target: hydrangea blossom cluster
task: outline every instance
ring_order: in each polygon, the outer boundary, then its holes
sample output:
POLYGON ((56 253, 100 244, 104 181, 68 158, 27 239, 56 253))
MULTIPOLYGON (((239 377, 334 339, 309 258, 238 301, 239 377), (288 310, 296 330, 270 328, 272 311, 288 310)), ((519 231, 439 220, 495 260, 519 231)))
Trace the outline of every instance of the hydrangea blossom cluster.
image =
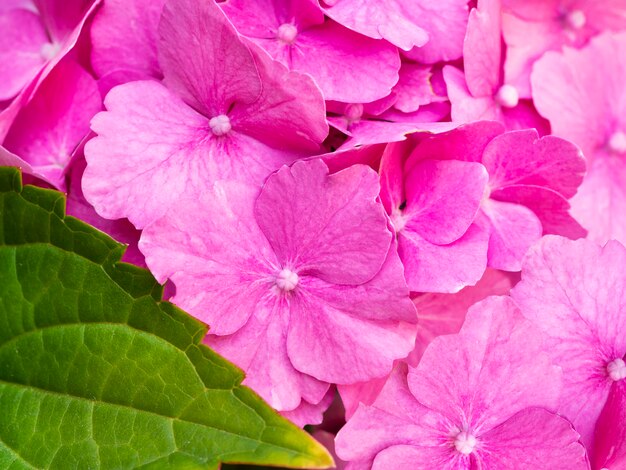
POLYGON ((618 0, 160 0, 4 0, 0 6, 0 165, 20 166, 28 181, 67 192, 68 211, 129 245, 124 261, 148 267, 159 281, 167 284, 171 301, 210 326, 205 343, 246 371, 245 382, 282 414, 300 425, 316 425, 314 434, 335 453, 339 469, 626 469, 626 209, 626 1, 618 0))

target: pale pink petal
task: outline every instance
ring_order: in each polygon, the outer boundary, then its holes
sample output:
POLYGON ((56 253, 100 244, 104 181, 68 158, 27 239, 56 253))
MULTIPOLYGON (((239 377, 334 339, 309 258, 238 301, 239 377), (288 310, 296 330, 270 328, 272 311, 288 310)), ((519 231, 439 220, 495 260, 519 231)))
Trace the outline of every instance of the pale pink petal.
POLYGON ((397 231, 410 231, 416 233, 429 242, 440 245, 449 244, 459 239, 467 230, 473 221, 480 205, 488 176, 484 166, 478 163, 449 160, 450 161, 425 160, 414 164, 405 176, 406 207, 399 215, 392 214, 392 219, 397 231))
POLYGON ((589 232, 589 238, 597 243, 603 244, 612 238, 626 244, 626 219, 623 215, 626 211, 626 166, 621 158, 608 155, 604 158, 599 158, 590 163, 590 168, 578 192, 571 200, 572 209, 571 213, 589 232))
POLYGON ((281 412, 280 414, 298 426, 303 427, 306 425, 316 425, 321 424, 324 418, 324 414, 331 404, 335 395, 335 392, 334 388, 330 388, 322 400, 318 403, 312 404, 305 400, 301 401, 299 406, 295 409, 281 412))
POLYGON ((408 231, 401 231, 398 236, 398 251, 404 265, 407 283, 411 291, 420 292, 433 292, 454 293, 466 286, 475 284, 481 277, 487 264, 488 233, 473 224, 461 238, 448 245, 436 245, 428 242, 415 233, 408 231))
POLYGON ((294 368, 287 354, 285 337, 289 321, 289 307, 284 299, 273 295, 265 298, 253 315, 241 329, 232 335, 225 337, 216 336, 209 334, 204 341, 210 347, 246 371, 246 377, 243 383, 251 387, 276 409, 280 411, 294 410, 308 397, 310 401, 320 402, 327 392, 330 384, 318 381, 299 372, 294 368))
POLYGON ((439 294, 429 293, 420 295, 413 300, 418 312, 418 331, 415 348, 410 358, 410 364, 416 366, 427 346, 435 337, 447 334, 458 333, 464 321, 467 310, 477 302, 491 295, 507 295, 516 281, 513 275, 492 269, 487 269, 476 285, 466 287, 455 294, 439 294))
POLYGON ((44 65, 46 58, 42 51, 42 47, 50 45, 45 28, 37 14, 31 11, 19 8, 0 12, 0 30, 4 33, 0 35, 0 79, 0 101, 8 100, 18 94, 22 88, 34 78, 44 65))
POLYGON ((622 380, 613 384, 605 405, 597 421, 593 446, 591 452, 594 469, 610 468, 617 469, 626 466, 626 380, 622 380))
POLYGON ((29 163, 35 171, 61 190, 65 189, 64 175, 73 153, 81 141, 89 132, 89 121, 101 108, 101 99, 95 80, 77 64, 67 59, 60 63, 47 77, 32 99, 17 115, 3 143, 6 148, 29 163))
POLYGON ((340 395, 345 412, 345 419, 349 420, 358 409, 359 404, 372 405, 380 395, 381 391, 389 379, 389 375, 383 377, 364 382, 358 382, 351 384, 338 385, 337 389, 340 395))
POLYGON ((405 55, 418 62, 432 64, 442 61, 451 61, 461 58, 463 49, 463 42, 467 27, 468 17, 468 9, 467 2, 463 0, 442 0, 435 4, 429 0, 421 0, 409 6, 417 17, 417 24, 428 33, 428 41, 423 47, 415 47, 405 55))
POLYGON ((158 26, 165 0, 106 0, 95 16, 91 29, 92 48, 91 53, 91 62, 97 75, 101 77, 116 71, 132 71, 143 79, 154 77, 158 79, 162 77, 157 55, 158 33, 158 26))
POLYGON ((412 112, 406 113, 392 107, 376 117, 382 120, 390 121, 396 123, 426 123, 421 125, 429 124, 430 126, 421 130, 429 130, 432 132, 445 132, 458 126, 459 125, 451 122, 436 122, 439 121, 450 121, 450 103, 447 99, 420 106, 418 110, 412 112))
POLYGON ((258 308, 273 309, 275 305, 267 299, 274 296, 271 290, 274 281, 271 275, 277 265, 276 258, 267 241, 254 221, 253 206, 258 190, 255 186, 232 182, 217 182, 211 189, 206 189, 198 198, 186 200, 162 218, 146 227, 142 234, 140 248, 146 257, 146 262, 157 279, 162 282, 169 278, 177 285, 177 292, 172 301, 179 306, 210 325, 212 334, 225 335, 237 331, 258 308))
POLYGON ((382 205, 376 201, 379 189, 377 174, 367 166, 357 165, 329 176, 327 167, 322 160, 313 160, 306 162, 297 162, 290 168, 285 167, 269 178, 255 205, 255 216, 261 228, 281 262, 298 266, 299 273, 319 277, 326 282, 353 285, 361 284, 373 278, 380 269, 387 256, 392 236, 386 224, 386 219, 382 205))
POLYGON ((511 185, 527 185, 543 187, 553 190, 566 198, 573 197, 581 183, 586 170, 585 160, 580 151, 575 145, 558 137, 550 136, 540 138, 534 129, 519 131, 511 131, 496 137, 485 148, 482 161, 489 173, 489 185, 493 190, 504 188, 511 185))
POLYGON ((239 38, 238 34, 214 1, 176 0, 166 0, 159 28, 160 40, 158 46, 160 63, 167 86, 181 96, 185 102, 209 118, 227 113, 233 108, 246 107, 255 102, 261 94, 263 87, 251 52, 239 38))
POLYGON ((532 244, 541 238, 543 230, 539 219, 531 209, 521 205, 489 199, 484 201, 481 206, 481 211, 483 215, 478 223, 489 232, 488 266, 508 271, 517 271, 521 269, 522 259, 532 244))
POLYGON ((385 148, 385 144, 380 144, 376 145, 371 145, 350 149, 341 149, 314 157, 315 158, 321 158, 327 165, 332 174, 356 164, 362 164, 367 165, 374 169, 379 167, 381 156, 385 148))
POLYGON ((554 409, 557 405, 561 388, 561 374, 559 368, 552 365, 548 356, 544 351, 544 338, 530 322, 526 321, 510 297, 490 297, 474 305, 468 312, 460 334, 440 336, 434 339, 426 350, 417 368, 410 370, 408 380, 411 391, 420 403, 448 418, 453 423, 459 422, 459 413, 467 418, 472 429, 489 429, 503 422, 517 412, 532 405, 554 409))
POLYGON ((482 468, 527 470, 535 470, 541 468, 553 470, 588 470, 589 466, 585 448, 578 441, 579 435, 567 420, 542 408, 526 408, 513 416, 503 423, 480 436, 480 462, 482 468))
POLYGON ((501 38, 500 9, 500 0, 478 0, 478 8, 471 10, 464 45, 464 70, 468 88, 474 97, 493 96, 497 91, 500 84, 501 38))
POLYGON ((558 412, 572 421, 587 446, 591 445, 594 427, 606 400, 612 383, 607 368, 608 364, 626 355, 626 317, 623 313, 626 308, 626 291, 624 283, 626 276, 626 250, 620 243, 612 241, 602 248, 587 240, 571 241, 557 236, 547 236, 530 251, 524 263, 522 281, 513 289, 512 294, 526 317, 542 329, 549 338, 546 350, 563 370, 564 387, 558 412))
MULTIPOLYGON (((397 142, 405 140, 407 135, 416 132, 432 133, 445 132, 456 126, 455 124, 447 122, 419 122, 419 119, 413 117, 404 122, 390 122, 379 120, 361 120, 351 124, 349 128, 350 138, 343 144, 342 148, 353 148, 358 146, 392 142, 397 142)), ((379 117, 386 118, 385 113, 379 117)), ((333 121, 329 119, 333 125, 333 121)))
POLYGON ((322 25, 302 32, 294 44, 290 56, 291 69, 310 74, 319 85, 326 99, 348 102, 365 103, 386 97, 399 79, 400 59, 396 48, 383 41, 377 41, 353 32, 337 23, 329 21, 322 25), (374 67, 377 73, 371 73, 374 67))
POLYGON ((383 2, 376 0, 341 0, 325 2, 325 13, 334 20, 355 31, 375 39, 385 39, 404 50, 408 51, 414 46, 423 46, 429 41, 429 34, 420 25, 425 21, 426 11, 425 2, 421 1, 410 6, 399 0, 387 0, 383 2))

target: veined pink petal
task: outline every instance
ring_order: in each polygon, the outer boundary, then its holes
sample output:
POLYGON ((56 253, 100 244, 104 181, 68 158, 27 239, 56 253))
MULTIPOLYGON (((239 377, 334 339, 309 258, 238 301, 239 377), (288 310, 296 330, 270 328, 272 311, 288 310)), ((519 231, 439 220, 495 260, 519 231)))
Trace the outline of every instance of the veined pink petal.
POLYGON ((593 468, 619 468, 626 465, 626 381, 623 380, 613 383, 605 405, 598 419, 595 430, 595 434, 593 447, 591 451, 592 453, 593 468))

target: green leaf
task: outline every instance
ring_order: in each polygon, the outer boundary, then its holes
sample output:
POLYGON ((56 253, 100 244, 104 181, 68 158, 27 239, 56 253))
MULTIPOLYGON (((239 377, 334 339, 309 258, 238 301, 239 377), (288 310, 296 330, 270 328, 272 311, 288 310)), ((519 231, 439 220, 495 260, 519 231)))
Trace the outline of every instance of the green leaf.
POLYGON ((218 469, 220 462, 259 464, 290 467, 327 468, 333 464, 330 455, 306 433, 278 415, 251 390, 241 384, 244 373, 200 343, 207 327, 167 302, 161 301, 162 289, 148 271, 119 262, 125 247, 79 220, 64 215, 65 199, 60 193, 22 185, 18 170, 0 167, 0 469, 176 468, 187 469, 218 469))

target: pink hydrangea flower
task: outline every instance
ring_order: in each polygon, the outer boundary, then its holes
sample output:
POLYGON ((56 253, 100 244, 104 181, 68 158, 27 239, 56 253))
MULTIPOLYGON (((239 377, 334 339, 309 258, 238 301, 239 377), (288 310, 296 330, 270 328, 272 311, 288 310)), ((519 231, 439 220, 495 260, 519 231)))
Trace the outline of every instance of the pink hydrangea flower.
POLYGON ((472 9, 464 42, 463 57, 464 72, 450 65, 444 67, 443 71, 452 107, 451 113, 453 122, 471 122, 483 119, 502 122, 509 129, 537 128, 543 136, 549 133, 549 126, 537 113, 531 101, 521 100, 519 93, 515 86, 501 80, 502 61, 500 0, 480 0, 477 8, 472 9))
POLYGON ((583 442, 590 448, 593 442, 594 430, 601 412, 613 387, 626 379, 626 292, 626 249, 619 242, 611 241, 605 247, 601 247, 588 240, 571 241, 560 237, 549 236, 545 238, 530 250, 523 266, 522 280, 512 291, 512 295, 519 305, 524 315, 542 330, 548 338, 546 351, 563 370, 564 384, 563 393, 559 401, 559 412, 571 420, 582 436, 583 442))
POLYGON ((321 3, 326 14, 336 21, 353 30, 370 37, 387 40, 405 51, 409 51, 412 59, 425 63, 432 63, 456 59, 461 57, 463 37, 467 22, 467 2, 463 0, 442 0, 435 6, 427 0, 417 0, 408 4, 400 0, 323 0, 321 3))
MULTIPOLYGON (((428 345, 438 336, 449 334, 458 333, 462 326, 468 309, 476 303, 489 296, 496 295, 507 295, 512 287, 519 279, 519 273, 512 274, 491 269, 487 269, 478 283, 474 286, 469 286, 464 288, 456 294, 446 294, 428 293, 415 296, 413 300, 418 312, 417 335, 414 351, 403 361, 412 366, 417 365, 428 345)), ((351 417, 357 409, 359 404, 371 405, 376 399, 387 381, 386 377, 363 383, 358 383, 338 386, 338 390, 345 408, 345 415, 347 419, 351 417)))
POLYGON ((331 20, 326 20, 316 0, 230 0, 220 5, 240 33, 251 39, 265 50, 274 58, 292 70, 310 74, 319 85, 326 100, 363 103, 385 98, 398 81, 398 72, 400 68, 400 59, 397 48, 385 41, 378 41, 354 32, 331 20))
POLYGON ((472 307, 459 334, 438 337, 430 344, 416 369, 410 367, 407 376, 404 367, 397 367, 373 406, 361 406, 336 437, 336 450, 339 457, 350 462, 347 468, 400 469, 451 469, 493 468, 534 470, 540 468, 568 470, 589 468, 584 447, 578 443, 579 436, 568 421, 552 412, 557 407, 561 384, 561 373, 545 353, 542 335, 526 320, 508 297, 491 297, 472 307))
POLYGON ((4 1, 0 8, 0 28, 3 32, 0 43, 0 102, 13 98, 36 78, 43 80, 57 64, 75 45, 85 22, 101 0, 70 0, 61 2, 53 0, 4 1))
POLYGON ((524 254, 533 243, 546 233, 560 234, 573 238, 584 236, 585 232, 569 214, 569 199, 575 194, 585 171, 585 162, 578 148, 569 142, 554 136, 539 137, 535 130, 522 130, 503 133, 505 128, 494 122, 478 122, 462 126, 449 132, 431 136, 422 140, 407 161, 404 171, 408 173, 415 164, 428 160, 457 160, 480 163, 486 168, 489 178, 480 203, 480 209, 475 222, 488 236, 488 266, 507 271, 519 271, 524 254))
POLYGON ((415 144, 408 142, 388 145, 383 155, 380 166, 381 188, 381 198, 397 235, 399 254, 403 262, 408 286, 412 291, 427 292, 456 292, 466 285, 476 283, 484 272, 487 260, 487 234, 473 223, 480 206, 488 178, 486 168, 479 162, 453 160, 425 159, 411 163, 409 168, 407 159, 415 144))
POLYGON ((259 183, 282 164, 316 151, 329 130, 324 117, 324 102, 319 90, 308 76, 289 71, 263 53, 254 54, 245 46, 216 3, 187 0, 171 0, 166 3, 160 25, 159 60, 167 87, 155 81, 138 81, 114 87, 105 99, 106 112, 98 114, 92 121, 92 128, 99 136, 86 143, 85 154, 88 163, 83 180, 83 190, 87 199, 104 218, 113 219, 127 217, 137 228, 141 228, 165 213, 183 193, 194 196, 217 179, 230 178, 259 183))
POLYGON ((566 47, 561 53, 549 52, 536 63, 532 76, 533 93, 536 105, 540 113, 549 120, 554 134, 569 140, 579 145, 588 161, 588 172, 577 194, 572 200, 572 213, 589 232, 590 238, 599 243, 604 243, 612 237, 626 243, 626 144, 626 88, 623 81, 626 76, 626 62, 620 58, 626 57, 626 33, 606 34, 593 38, 585 48, 578 50, 566 47))
POLYGON ((4 157, 0 155, 0 163, 20 167, 24 172, 42 179, 60 190, 65 190, 65 178, 67 168, 81 141, 90 133, 89 124, 91 118, 101 109, 102 101, 95 80, 80 66, 66 57, 45 78, 29 102, 19 109, 2 143, 4 157))
POLYGON ((503 0, 503 33, 507 48, 506 60, 504 64, 504 73, 506 82, 516 87, 521 97, 531 98, 530 76, 533 64, 538 59, 547 51, 552 50, 558 51, 564 46, 580 47, 596 34, 606 31, 618 31, 626 29, 626 16, 624 12, 624 0, 503 0))
POLYGON ((247 371, 246 382, 279 411, 293 410, 303 402, 317 405, 326 393, 329 383, 350 383, 388 375, 394 360, 405 357, 414 348, 416 315, 402 273, 402 269, 382 205, 376 201, 379 189, 377 174, 367 166, 357 165, 329 176, 327 166, 319 159, 294 163, 270 176, 259 194, 257 187, 237 182, 219 182, 193 199, 180 204, 165 216, 144 230, 140 244, 148 265, 159 280, 171 279, 176 285, 175 303, 211 326, 206 343, 247 371))

